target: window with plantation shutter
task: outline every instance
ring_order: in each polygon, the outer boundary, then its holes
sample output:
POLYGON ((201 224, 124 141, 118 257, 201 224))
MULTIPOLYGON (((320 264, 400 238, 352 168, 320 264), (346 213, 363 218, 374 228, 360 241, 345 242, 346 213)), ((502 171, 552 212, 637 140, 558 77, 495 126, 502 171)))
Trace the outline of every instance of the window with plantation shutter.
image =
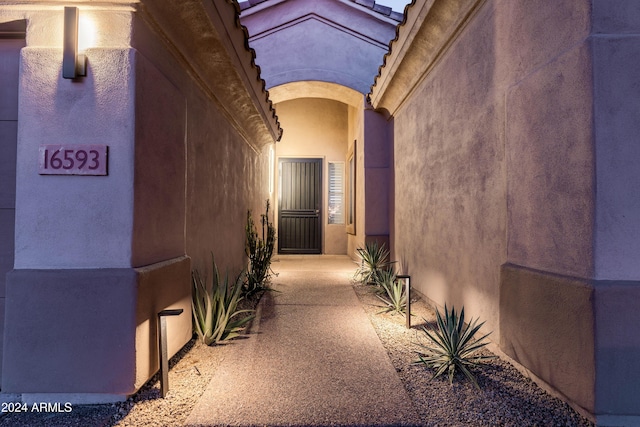
POLYGON ((329 162, 328 165, 329 170, 328 175, 329 182, 328 187, 329 192, 328 197, 329 206, 328 207, 328 224, 344 224, 344 169, 345 167, 344 162, 329 162))

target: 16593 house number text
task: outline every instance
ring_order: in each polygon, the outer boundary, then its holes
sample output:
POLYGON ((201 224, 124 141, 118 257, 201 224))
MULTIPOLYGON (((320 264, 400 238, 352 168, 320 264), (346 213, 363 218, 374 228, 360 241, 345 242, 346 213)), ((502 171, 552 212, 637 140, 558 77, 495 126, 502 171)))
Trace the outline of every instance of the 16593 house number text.
POLYGON ((44 175, 107 175, 108 149, 107 145, 41 145, 39 148, 39 174, 44 175))

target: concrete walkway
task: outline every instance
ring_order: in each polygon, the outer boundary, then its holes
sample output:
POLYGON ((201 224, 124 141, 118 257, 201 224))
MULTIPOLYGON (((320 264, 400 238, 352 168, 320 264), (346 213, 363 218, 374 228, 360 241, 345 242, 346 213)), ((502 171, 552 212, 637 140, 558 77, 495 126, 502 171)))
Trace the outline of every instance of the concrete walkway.
POLYGON ((418 417, 400 380, 350 284, 355 265, 348 257, 326 256, 280 256, 273 262, 273 268, 279 275, 273 279, 275 292, 268 292, 261 301, 259 315, 248 339, 235 341, 223 362, 185 424, 189 426, 214 426, 219 425, 242 426, 375 426, 414 425, 418 423, 418 417))

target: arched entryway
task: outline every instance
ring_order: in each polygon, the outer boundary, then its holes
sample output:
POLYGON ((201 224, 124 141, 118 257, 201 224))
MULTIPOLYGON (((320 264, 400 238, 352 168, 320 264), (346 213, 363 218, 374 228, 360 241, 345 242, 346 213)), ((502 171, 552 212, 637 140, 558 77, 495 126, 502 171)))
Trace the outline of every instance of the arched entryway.
POLYGON ((274 191, 273 195, 278 233, 278 251, 282 254, 326 254, 339 255, 348 253, 349 239, 355 236, 355 227, 349 228, 349 203, 356 197, 348 183, 356 180, 349 171, 349 159, 353 157, 354 143, 358 138, 359 116, 364 105, 364 96, 357 91, 338 84, 312 81, 286 83, 271 89, 270 96, 277 108, 280 121, 285 130, 282 140, 275 146, 274 191))
MULTIPOLYGON (((303 253, 346 254, 355 257, 356 248, 363 245, 365 241, 374 240, 389 244, 391 228, 390 214, 392 201, 392 122, 381 113, 373 110, 367 103, 364 95, 355 90, 338 84, 315 81, 298 81, 274 87, 270 91, 270 97, 276 106, 284 132, 282 139, 274 148, 276 166, 284 159, 320 159, 322 163, 321 170, 321 202, 318 207, 319 213, 321 251, 285 251, 281 253, 303 253)), ((272 196, 276 206, 276 217, 279 216, 280 185, 275 185, 272 196)), ((280 184, 282 176, 277 166, 274 172, 274 182, 280 184)))
MULTIPOLYGON (((276 144, 274 166, 297 164, 296 169, 308 171, 309 165, 317 165, 312 175, 321 181, 321 199, 311 199, 294 217, 279 218, 277 225, 282 233, 279 240, 284 253, 355 254, 355 249, 369 238, 389 243, 389 215, 391 167, 390 125, 385 117, 370 109, 364 98, 369 90, 402 15, 376 6, 374 2, 320 0, 292 2, 241 2, 241 22, 248 29, 250 46, 256 51, 256 58, 284 132, 282 140, 276 144), (294 230, 283 230, 291 223, 294 230), (313 247, 306 246, 309 242, 316 243, 313 247)), ((304 194, 313 193, 314 183, 301 180, 291 187, 304 194)), ((273 200, 279 200, 278 185, 274 185, 273 200)), ((279 184, 280 175, 276 166, 275 184, 279 184)))

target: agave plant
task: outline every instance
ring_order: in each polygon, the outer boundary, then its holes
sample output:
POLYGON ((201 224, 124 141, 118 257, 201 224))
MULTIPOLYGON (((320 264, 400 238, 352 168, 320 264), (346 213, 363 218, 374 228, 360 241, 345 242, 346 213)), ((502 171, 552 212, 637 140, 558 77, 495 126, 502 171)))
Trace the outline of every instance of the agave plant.
POLYGON ((192 271, 192 283, 193 287, 192 310, 195 330, 201 341, 207 345, 215 344, 236 337, 248 322, 254 318, 253 314, 239 318, 235 317, 244 313, 252 313, 254 310, 238 310, 237 305, 242 299, 241 295, 243 279, 241 274, 234 283, 229 283, 228 276, 221 280, 212 254, 213 278, 210 283, 203 279, 197 270, 192 271))
POLYGON ((365 284, 374 284, 378 282, 378 277, 381 272, 390 268, 393 263, 388 261, 389 255, 389 250, 386 248, 384 243, 379 247, 376 241, 366 243, 364 248, 360 247, 356 249, 361 259, 358 264, 359 266, 355 273, 355 280, 359 281, 365 284))
POLYGON ((452 383, 457 368, 479 389, 479 385, 469 368, 478 365, 482 362, 496 357, 475 354, 489 342, 483 341, 491 332, 475 340, 474 336, 484 323, 477 324, 477 320, 471 320, 470 324, 464 325, 464 306, 462 309, 459 318, 454 308, 449 312, 445 304, 445 315, 444 319, 436 309, 437 323, 437 330, 429 331, 424 325, 422 329, 428 338, 432 341, 433 345, 418 344, 427 351, 419 354, 420 361, 415 363, 422 363, 435 370, 434 379, 447 371, 450 383, 452 383))
POLYGON ((401 281, 397 280, 397 277, 392 268, 379 272, 377 279, 377 284, 381 287, 383 291, 382 295, 377 295, 378 298, 385 303, 386 307, 379 313, 390 312, 396 312, 401 314, 405 312, 406 306, 406 294, 404 285, 401 281))

